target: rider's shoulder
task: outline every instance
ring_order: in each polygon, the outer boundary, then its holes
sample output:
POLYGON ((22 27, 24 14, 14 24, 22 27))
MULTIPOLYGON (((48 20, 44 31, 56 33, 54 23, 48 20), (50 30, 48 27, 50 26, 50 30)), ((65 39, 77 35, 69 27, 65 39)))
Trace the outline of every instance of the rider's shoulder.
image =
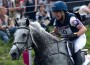
POLYGON ((76 16, 74 13, 68 12, 65 14, 68 15, 71 17, 72 16, 76 16))
POLYGON ((78 19, 74 16, 73 15, 70 19, 70 24, 71 26, 75 26, 79 24, 78 23, 81 21, 78 19))

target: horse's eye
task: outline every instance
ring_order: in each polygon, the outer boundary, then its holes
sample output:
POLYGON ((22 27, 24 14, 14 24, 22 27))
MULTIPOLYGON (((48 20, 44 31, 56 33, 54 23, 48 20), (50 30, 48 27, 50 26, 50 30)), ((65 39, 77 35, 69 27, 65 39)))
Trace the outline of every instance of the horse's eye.
POLYGON ((26 37, 28 35, 25 33, 24 32, 23 37, 26 37))

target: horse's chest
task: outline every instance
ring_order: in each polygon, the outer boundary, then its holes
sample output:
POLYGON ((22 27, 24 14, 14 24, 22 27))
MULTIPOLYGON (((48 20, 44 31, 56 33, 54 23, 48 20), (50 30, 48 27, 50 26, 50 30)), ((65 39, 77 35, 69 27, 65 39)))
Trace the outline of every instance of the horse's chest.
MULTIPOLYGON (((36 54, 35 58, 37 62, 40 62, 45 60, 46 59, 52 56, 53 57, 54 55, 56 59, 57 55, 62 53, 67 55, 67 52, 65 43, 51 43, 53 44, 49 44, 45 46, 39 47, 37 50, 36 48, 37 52, 36 50, 36 54)), ((59 57, 59 56, 58 55, 58 57, 59 57)), ((50 58, 50 59, 51 59, 52 58, 50 58)), ((53 62, 53 59, 52 60, 53 62)), ((55 59, 54 58, 54 60, 55 60, 55 59)))

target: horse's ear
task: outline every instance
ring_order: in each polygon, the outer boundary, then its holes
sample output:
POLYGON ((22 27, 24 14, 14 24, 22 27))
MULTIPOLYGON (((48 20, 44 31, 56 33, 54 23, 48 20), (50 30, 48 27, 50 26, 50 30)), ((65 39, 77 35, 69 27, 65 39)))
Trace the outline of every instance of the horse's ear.
POLYGON ((27 28, 29 25, 29 19, 27 17, 26 24, 27 28))

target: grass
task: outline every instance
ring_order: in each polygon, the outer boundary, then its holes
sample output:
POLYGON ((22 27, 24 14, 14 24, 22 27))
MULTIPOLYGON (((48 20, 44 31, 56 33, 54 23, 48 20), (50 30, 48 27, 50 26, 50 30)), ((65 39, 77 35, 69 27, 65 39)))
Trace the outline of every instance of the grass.
MULTIPOLYGON (((8 44, 4 44, 0 38, 0 65, 25 65, 23 62, 22 55, 20 59, 20 60, 15 61, 11 60, 11 58, 9 54, 10 49, 12 45, 12 39, 10 40, 8 44)), ((88 29, 86 33, 87 37, 87 43, 85 47, 86 48, 88 48, 89 49, 89 53, 90 53, 90 26, 86 26, 87 28, 88 29)), ((52 29, 52 27, 49 28, 52 29)))
POLYGON ((0 65, 25 65, 23 62, 23 60, 21 56, 20 60, 12 61, 11 57, 9 53, 10 49, 12 45, 12 39, 6 44, 5 45, 1 39, 0 40, 0 65))
POLYGON ((90 53, 90 25, 87 26, 88 29, 86 33, 87 39, 87 43, 85 47, 86 48, 88 48, 89 49, 89 53, 90 53))

